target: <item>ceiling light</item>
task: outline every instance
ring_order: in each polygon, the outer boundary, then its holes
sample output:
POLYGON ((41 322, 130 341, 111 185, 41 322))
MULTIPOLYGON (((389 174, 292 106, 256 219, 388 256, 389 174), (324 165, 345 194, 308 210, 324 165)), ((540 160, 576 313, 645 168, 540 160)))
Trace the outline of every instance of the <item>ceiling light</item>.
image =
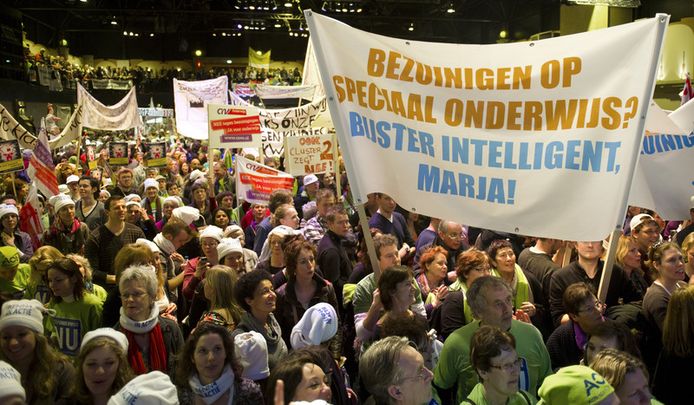
POLYGON ((150 37, 154 37, 154 33, 150 33, 150 37))
POLYGON ((259 57, 260 56, 262 55, 262 52, 259 50, 257 50, 256 53, 259 57))
POLYGON ((123 33, 124 36, 127 36, 128 34, 127 30, 126 32, 125 30, 123 33))
POLYGON ((116 19, 115 18, 114 16, 113 18, 110 22, 111 25, 118 25, 118 23, 116 19))
POLYGON ((275 23, 274 26, 276 28, 281 28, 281 24, 279 23, 275 23))
POLYGON ((195 50, 194 55, 200 57, 202 55, 202 51, 198 49, 199 50, 195 50))
POLYGON ((413 30, 414 32, 414 24, 412 23, 411 22, 408 28, 408 31, 412 32, 413 30))
POLYGON ((285 7, 289 8, 293 6, 292 2, 288 1, 287 0, 284 4, 284 8, 285 7))
POLYGON ((228 64, 232 64, 232 60, 231 59, 227 59, 229 60, 226 60, 227 65, 228 64))

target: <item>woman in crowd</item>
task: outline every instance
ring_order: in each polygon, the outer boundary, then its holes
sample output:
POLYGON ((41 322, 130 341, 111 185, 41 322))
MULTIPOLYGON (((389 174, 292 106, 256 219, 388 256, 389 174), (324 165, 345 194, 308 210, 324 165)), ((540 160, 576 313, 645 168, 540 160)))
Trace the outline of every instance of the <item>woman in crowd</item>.
POLYGON ((31 269, 29 284, 25 293, 25 297, 29 299, 35 299, 44 304, 48 303, 50 299, 50 290, 45 281, 45 277, 48 269, 54 261, 64 257, 64 256, 59 250, 52 246, 43 246, 38 248, 29 261, 29 265, 31 269))
POLYGON ((209 197, 207 185, 204 181, 195 181, 191 188, 191 193, 192 193, 190 206, 197 208, 202 216, 208 224, 213 222, 212 212, 217 208, 215 199, 209 197))
POLYGON ((161 232, 161 231, 171 217, 173 210, 181 206, 181 201, 179 197, 169 196, 163 200, 162 207, 162 218, 155 223, 157 230, 161 232))
POLYGON ((296 210, 293 205, 289 204, 284 204, 277 208, 272 216, 271 223, 273 227, 277 227, 283 225, 289 227, 293 229, 298 229, 300 223, 300 219, 296 210))
POLYGON ((435 246, 424 251, 420 258, 420 268, 422 271, 416 278, 418 284, 423 296, 428 316, 430 315, 433 309, 438 307, 446 296, 448 292, 448 288, 445 283, 448 273, 447 261, 448 253, 442 246, 435 246))
MULTIPOLYGON (((254 250, 243 247, 244 262, 245 272, 252 271, 256 266, 258 262, 258 257, 254 250)), ((245 239, 244 231, 240 226, 236 225, 231 225, 225 229, 224 233, 225 237, 230 238, 238 239, 242 246, 246 246, 245 239)))
POLYGON ((251 205, 251 210, 250 210, 252 218, 249 225, 246 227, 244 232, 245 236, 245 240, 246 244, 244 246, 252 250, 254 244, 257 225, 266 217, 267 206, 263 204, 258 204, 256 203, 251 205))
POLYGON ((51 346, 44 335, 43 318, 46 309, 37 300, 17 300, 4 303, 0 317, 0 358, 14 367, 22 375, 22 385, 26 392, 26 404, 72 404, 75 371, 70 359, 51 346))
POLYGON ((267 343, 268 361, 269 368, 273 369, 287 353, 287 347, 282 337, 282 331, 273 313, 276 308, 276 295, 272 286, 270 273, 260 270, 255 270, 240 276, 235 291, 236 302, 244 309, 241 320, 234 333, 236 335, 245 332, 255 331, 261 334, 267 343))
POLYGON ((89 176, 83 176, 78 183, 80 198, 75 204, 75 217, 88 225, 89 229, 93 231, 95 229, 106 222, 106 212, 103 203, 99 201, 99 179, 89 176))
MULTIPOLYGON (((286 273, 288 281, 277 289, 277 310, 275 314, 282 331, 284 341, 289 346, 292 329, 299 321, 306 310, 316 304, 321 302, 331 304, 336 312, 338 308, 336 295, 332 284, 321 277, 316 273, 316 265, 315 260, 316 250, 313 244, 300 237, 285 245, 286 273)), ((339 356, 338 336, 334 341, 333 347, 339 356)))
POLYGON ((140 375, 157 369, 172 376, 175 369, 175 355, 183 344, 183 336, 176 322, 172 320, 159 315, 159 310, 155 304, 157 289, 157 281, 154 269, 150 266, 129 266, 121 275, 119 281, 119 289, 122 302, 121 314, 119 322, 115 328, 125 334, 129 342, 128 360, 136 375, 140 375))
POLYGON ((292 402, 299 401, 310 402, 318 400, 330 402, 332 398, 331 383, 330 379, 319 365, 315 364, 315 360, 310 356, 305 353, 292 353, 277 367, 272 369, 268 382, 265 398, 267 405, 273 405, 272 399, 275 397, 275 390, 277 381, 281 379, 284 383, 284 397, 286 402, 292 402))
POLYGON ((127 360, 128 346, 128 341, 126 336, 122 333, 110 328, 100 328, 89 332, 85 335, 76 362, 77 373, 76 392, 78 403, 82 405, 106 405, 111 397, 135 377, 127 360))
POLYGON ((417 287, 410 269, 406 266, 396 265, 383 270, 378 280, 378 298, 374 297, 374 301, 379 298, 384 310, 383 315, 376 321, 375 325, 371 326, 370 322, 364 321, 364 329, 357 329, 358 337, 364 342, 369 342, 380 339, 383 335, 381 329, 383 324, 392 319, 398 319, 402 318, 410 320, 414 320, 417 315, 409 307, 415 302, 416 290, 417 287))
POLYGON ((217 245, 217 252, 220 264, 232 268, 238 276, 246 272, 246 267, 244 261, 244 254, 241 241, 231 238, 225 238, 217 245))
POLYGON ((529 394, 518 389, 520 376, 520 366, 522 362, 517 353, 515 337, 511 333, 492 326, 482 326, 473 334, 470 351, 470 361, 478 376, 480 381, 473 389, 468 396, 462 403, 482 404, 531 405, 536 402, 529 394))
POLYGON ((694 232, 686 236, 682 243, 682 251, 686 261, 685 268, 685 281, 690 285, 694 284, 694 232))
POLYGON ((2 228, 0 234, 2 246, 12 246, 17 248, 20 253, 20 262, 27 263, 34 253, 34 249, 30 237, 27 233, 20 231, 18 226, 19 218, 18 208, 14 205, 4 204, 0 204, 0 224, 2 228))
POLYGON ((667 405, 689 404, 692 399, 682 393, 691 383, 691 377, 694 373, 694 286, 689 286, 674 291, 668 305, 667 312, 663 326, 662 350, 655 369, 652 384, 654 396, 667 405))
POLYGON ((230 224, 230 220, 229 215, 224 209, 220 208, 219 208, 214 211, 213 216, 213 225, 214 225, 222 229, 224 229, 230 224))
POLYGON ((472 322, 473 315, 465 295, 468 289, 476 279, 483 276, 490 275, 490 264, 486 253, 475 248, 471 248, 461 253, 456 257, 456 269, 457 279, 449 288, 449 292, 440 307, 440 312, 438 317, 434 317, 432 321, 432 325, 438 332, 443 340, 451 333, 460 327, 472 322))
POLYGON ((650 405, 652 397, 649 386, 649 373, 642 361, 629 353, 609 348, 597 353, 590 364, 590 368, 594 370, 602 376, 613 387, 621 405, 650 405))
POLYGON ((158 181, 152 178, 146 178, 143 186, 144 190, 144 198, 140 205, 145 209, 147 214, 155 223, 163 219, 163 198, 159 196, 159 185, 158 181))
POLYGON ((223 231, 217 227, 212 225, 206 227, 199 235, 199 239, 202 251, 202 256, 189 260, 186 265, 184 271, 183 294, 187 300, 192 301, 194 295, 200 283, 205 277, 206 271, 211 267, 219 264, 217 248, 223 237, 223 231))
POLYGON ((72 259, 79 267, 83 277, 85 285, 85 291, 94 295, 103 303, 107 297, 107 293, 105 289, 99 285, 93 283, 92 278, 92 274, 93 272, 88 260, 83 256, 75 254, 70 254, 65 257, 72 259))
POLYGON ((647 290, 643 302, 643 313, 649 323, 653 325, 657 326, 659 333, 663 333, 663 324, 670 298, 674 291, 679 288, 686 286, 683 280, 685 275, 684 268, 683 257, 679 247, 675 242, 666 242, 665 243, 657 244, 650 249, 648 263, 652 271, 657 274, 657 278, 647 290))
POLYGON ((90 230, 87 224, 78 220, 75 216, 75 203, 69 196, 63 195, 53 201, 55 216, 52 224, 44 234, 44 244, 53 246, 65 254, 73 253, 84 254, 85 245, 90 234, 90 230))
POLYGON ((225 327, 231 332, 235 330, 241 319, 243 311, 236 302, 234 296, 234 288, 238 278, 237 273, 227 266, 218 265, 208 269, 203 288, 206 307, 205 309, 209 308, 200 315, 200 310, 196 308, 202 305, 196 305, 198 296, 195 297, 191 309, 190 317, 191 319, 191 327, 195 327, 200 322, 212 322, 225 327))
POLYGON ((285 225, 280 225, 271 230, 265 243, 258 263, 256 269, 267 271, 272 274, 276 274, 280 272, 285 268, 286 260, 283 248, 284 242, 286 237, 296 234, 295 229, 285 225))
POLYGON ((581 364, 588 365, 592 363, 595 355, 605 349, 614 349, 628 353, 634 357, 641 358, 641 354, 634 336, 631 331, 625 324, 613 321, 607 317, 603 322, 596 324, 591 333, 585 345, 584 354, 581 364))
POLYGON ((46 283, 49 287, 51 292, 51 299, 46 307, 55 311, 47 322, 49 333, 57 337, 59 349, 65 354, 71 356, 77 356, 83 336, 89 331, 98 328, 101 324, 102 303, 97 297, 85 291, 83 277, 78 265, 70 258, 61 258, 52 262, 47 271, 46 278, 46 283), (75 331, 81 332, 77 335, 75 331))
POLYGON ((641 268, 641 255, 638 243, 631 237, 623 235, 619 238, 616 254, 616 263, 624 270, 625 274, 630 281, 634 290, 643 298, 648 287, 648 283, 645 278, 645 274, 641 268))
POLYGON ((175 378, 177 384, 179 401, 181 405, 203 404, 246 405, 261 405, 264 400, 259 386, 251 380, 243 378, 241 367, 234 355, 234 341, 227 329, 213 323, 203 323, 197 327, 186 342, 181 354, 179 364, 175 378))
POLYGON ((527 277, 520 267, 516 262, 516 256, 513 249, 513 245, 508 240, 500 239, 493 241, 487 250, 487 253, 492 267, 491 274, 502 279, 513 289, 514 307, 521 310, 531 317, 535 315, 536 309, 530 284, 527 277))

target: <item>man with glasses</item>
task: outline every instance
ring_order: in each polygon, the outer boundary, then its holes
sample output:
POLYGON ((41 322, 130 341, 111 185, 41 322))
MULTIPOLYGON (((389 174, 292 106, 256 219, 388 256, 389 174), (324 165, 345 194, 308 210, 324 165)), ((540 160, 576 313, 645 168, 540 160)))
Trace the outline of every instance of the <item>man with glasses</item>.
MULTIPOLYGON (((552 273, 550 283, 549 300, 551 316, 555 327, 570 320, 563 302, 563 293, 571 284, 583 282, 590 286, 594 292, 598 292, 604 264, 601 259, 603 248, 601 241, 582 241, 576 243, 576 248, 579 259, 552 273)), ((613 268, 605 304, 609 307, 619 305, 620 299, 625 303, 641 300, 641 296, 636 292, 621 268, 615 265, 613 268)))
POLYGON ((502 279, 491 276, 483 276, 476 279, 467 291, 466 297, 476 320, 458 329, 447 338, 442 349, 437 366, 434 372, 434 385, 441 390, 442 398, 450 396, 450 390, 457 386, 456 404, 461 403, 471 392, 478 381, 475 368, 471 363, 471 345, 473 336, 477 330, 486 325, 496 327, 513 335, 517 343, 518 356, 521 360, 518 388, 536 397, 537 391, 545 377, 551 374, 550 358, 540 333, 534 326, 514 319, 512 290, 502 279))
POLYGON ((359 374, 364 385, 376 404, 420 405, 432 403, 432 372, 425 367, 422 355, 403 337, 390 336, 376 342, 360 357, 359 374))
POLYGON ((455 274, 455 266, 458 255, 468 249, 469 245, 463 225, 452 221, 444 220, 440 220, 438 227, 437 235, 432 243, 422 246, 416 253, 413 265, 416 277, 421 271, 419 263, 421 254, 431 247, 440 246, 444 248, 448 252, 447 261, 447 267, 449 270, 449 276, 445 281, 448 286, 456 279, 455 274))
POLYGON ((563 294, 563 302, 570 320, 556 328, 549 338, 546 345, 550 355, 553 370, 572 365, 578 365, 583 357, 583 351, 588 338, 592 334, 596 327, 604 321, 602 314, 603 308, 587 284, 583 283, 576 283, 569 286, 563 294))

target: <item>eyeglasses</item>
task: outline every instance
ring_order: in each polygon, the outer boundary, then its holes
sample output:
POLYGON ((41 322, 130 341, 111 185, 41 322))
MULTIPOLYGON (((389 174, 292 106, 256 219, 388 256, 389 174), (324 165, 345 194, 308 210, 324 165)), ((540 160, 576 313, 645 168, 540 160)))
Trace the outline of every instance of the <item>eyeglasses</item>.
POLYGON ((497 366, 498 365, 490 365, 490 367, 495 369, 502 370, 509 373, 518 370, 521 364, 522 360, 520 359, 516 359, 515 361, 497 366))
POLYGON ((401 381, 408 380, 412 379, 420 381, 423 381, 431 377, 433 374, 431 370, 424 366, 421 366, 418 373, 414 376, 404 377, 401 378, 401 381))
POLYGON ((148 295, 144 292, 138 292, 136 293, 125 293, 121 294, 122 301, 123 300, 127 300, 131 298, 134 300, 138 300, 143 298, 146 295, 148 295))

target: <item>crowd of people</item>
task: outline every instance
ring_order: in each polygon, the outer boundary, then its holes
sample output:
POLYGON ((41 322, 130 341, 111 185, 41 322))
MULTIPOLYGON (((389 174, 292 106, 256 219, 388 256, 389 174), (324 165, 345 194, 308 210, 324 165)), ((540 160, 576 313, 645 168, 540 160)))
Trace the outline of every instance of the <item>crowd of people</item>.
MULTIPOLYGON (((197 142, 178 142, 169 150, 166 168, 147 167, 136 144, 130 166, 111 167, 103 153, 90 171, 86 156, 75 156, 72 148, 54 156, 61 194, 43 198, 39 213, 46 232, 40 235, 27 234, 18 214, 26 198, 26 183, 7 183, 0 204, 0 361, 0 395, 26 404, 93 403, 267 404, 304 401, 337 404, 608 404, 689 403, 684 389, 694 364, 694 288, 694 213, 689 221, 666 223, 654 212, 630 206, 617 250, 617 257, 604 303, 596 297, 604 266, 605 241, 565 241, 509 234, 471 227, 443 218, 426 218, 400 208, 390 195, 372 193, 365 207, 376 257, 370 258, 344 172, 338 189, 333 173, 297 176, 295 190, 273 190, 266 203, 249 203, 236 194, 235 176, 226 156, 197 142)), ((283 160, 246 155, 281 170, 283 160)))
POLYGON ((38 84, 41 78, 41 73, 46 73, 51 76, 47 79, 57 82, 51 88, 58 89, 72 89, 76 88, 75 82, 80 82, 85 88, 92 89, 92 79, 110 79, 131 82, 127 88, 133 85, 137 87, 138 92, 148 92, 171 91, 171 80, 175 78, 181 80, 198 80, 211 79, 226 75, 230 83, 265 83, 273 85, 292 85, 301 84, 301 73, 298 68, 291 69, 281 68, 260 69, 252 67, 202 67, 194 70, 178 68, 164 68, 156 70, 139 66, 135 67, 118 67, 81 65, 70 63, 64 56, 48 56, 44 50, 34 55, 25 46, 25 80, 38 84))

